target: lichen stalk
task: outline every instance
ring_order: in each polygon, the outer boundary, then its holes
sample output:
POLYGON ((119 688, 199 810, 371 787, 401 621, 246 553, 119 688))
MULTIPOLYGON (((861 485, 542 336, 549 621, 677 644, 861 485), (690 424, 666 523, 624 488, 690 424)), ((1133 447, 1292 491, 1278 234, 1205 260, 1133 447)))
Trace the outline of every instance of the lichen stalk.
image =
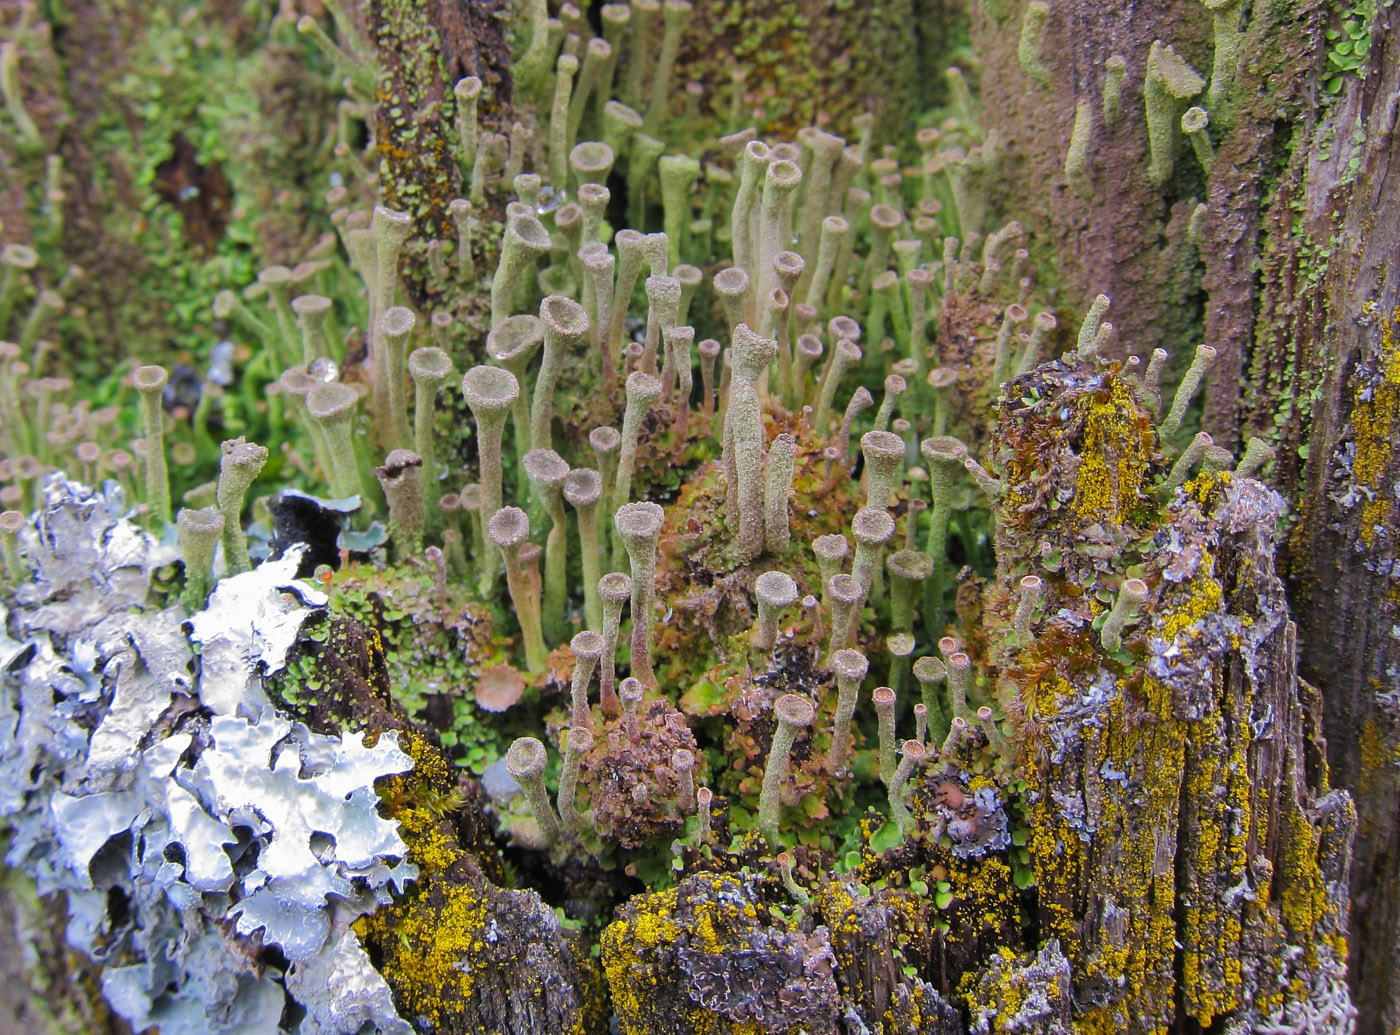
MULTIPOLYGON (((767 169, 772 159, 769 147, 761 141, 754 140, 746 144, 740 158, 739 184, 731 214, 731 237, 734 265, 752 278, 757 272, 756 264, 760 258, 758 245, 752 237, 753 214, 761 196, 761 186, 766 180, 767 169)), ((748 317, 747 311, 741 319, 748 317)))
POLYGON ((946 659, 948 688, 951 714, 955 717, 967 718, 969 714, 968 700, 973 678, 971 660, 965 652, 960 650, 952 653, 946 659))
POLYGON ((422 458, 409 449, 394 449, 387 455, 384 465, 374 469, 374 473, 379 481, 389 508, 389 530, 396 560, 401 562, 421 551, 426 514, 423 485, 421 476, 422 458))
POLYGON ((1180 426, 1192 399, 1197 392, 1207 372, 1214 363, 1217 351, 1209 345, 1202 344, 1197 347, 1193 361, 1185 373, 1173 399, 1169 412, 1161 422, 1158 429, 1160 436, 1165 439, 1174 436, 1180 426))
POLYGON ((1104 651, 1111 654, 1121 649, 1123 632, 1126 626, 1136 621, 1142 606, 1149 597, 1148 585, 1141 579, 1131 578, 1123 581, 1113 605, 1100 631, 1100 641, 1104 651))
POLYGON ((865 655, 857 650, 846 648, 833 653, 830 664, 836 678, 838 698, 834 719, 833 733, 826 763, 827 772, 834 776, 844 772, 849 753, 851 724, 857 704, 860 686, 868 671, 868 661, 865 655))
POLYGON ((144 442, 145 480, 146 502, 149 509, 151 525, 158 530, 163 530, 171 519, 171 500, 164 446, 163 409, 162 400, 164 390, 168 382, 168 374, 164 368, 156 365, 137 367, 132 376, 132 382, 139 395, 144 442))
POLYGON ((548 653, 543 640, 538 593, 527 577, 520 558, 522 546, 526 543, 530 530, 529 520, 524 511, 514 507, 504 507, 497 510, 488 521, 487 534, 490 541, 502 554, 505 560, 508 589, 521 629, 527 667, 532 671, 540 671, 545 665, 548 653))
POLYGON ((379 322, 380 353, 384 364, 375 376, 385 379, 387 406, 387 440, 392 448, 406 448, 411 439, 407 416, 406 368, 407 342, 416 324, 416 315, 406 307, 392 306, 383 312, 379 322))
POLYGON ((614 521, 618 535, 628 556, 631 568, 631 611, 632 617, 631 660, 632 674, 646 685, 655 686, 656 680, 651 666, 650 645, 657 550, 665 513, 659 505, 648 502, 628 503, 617 510, 614 521))
POLYGON ((755 582, 754 592, 758 603, 757 621, 751 633, 752 646, 761 651, 771 651, 776 643, 778 620, 781 611, 797 602, 799 594, 795 581, 785 571, 771 570, 760 575, 755 582))
POLYGON ((571 679, 571 726, 575 729, 591 729, 592 722, 588 690, 606 645, 604 638, 600 633, 590 630, 578 632, 572 639, 570 645, 575 658, 575 663, 571 679))
POLYGON ((837 342, 819 388, 818 400, 813 419, 813 424, 819 431, 825 428, 838 385, 848 371, 858 365, 863 355, 862 351, 854 341, 844 339, 837 342))
POLYGON ((872 693, 872 702, 877 714, 879 779, 887 788, 891 788, 896 766, 895 712, 896 706, 896 693, 891 687, 883 686, 875 689, 872 693))
POLYGON ((536 497, 551 521, 551 527, 546 539, 543 611, 544 631, 551 642, 563 639, 566 622, 565 607, 567 591, 567 559, 568 547, 567 522, 563 496, 564 487, 570 471, 569 465, 554 451, 546 449, 533 449, 523 457, 522 465, 536 497))
POLYGON ((623 423, 615 484, 612 496, 612 509, 616 511, 631 502, 631 487, 639 438, 642 424, 651 407, 660 399, 661 383, 658 378, 640 371, 634 371, 628 376, 625 387, 627 400, 623 423))
POLYGON ((782 848, 779 824, 780 793, 788 774, 791 750, 797 734, 813 722, 816 710, 812 700, 793 694, 785 694, 772 706, 777 724, 765 766, 758 808, 758 826, 771 851, 776 852, 782 848))
POLYGON ((837 574, 826 583, 832 618, 832 627, 828 647, 829 657, 839 650, 849 646, 854 626, 859 617, 860 609, 866 595, 864 587, 851 575, 837 574))
POLYGON ((662 341, 662 329, 675 326, 679 308, 681 290, 679 282, 674 277, 664 276, 647 276, 644 287, 648 303, 647 325, 640 369, 647 374, 656 375, 658 371, 656 360, 662 341))
MULTIPOLYGON (((463 394, 476 422, 480 489, 481 514, 486 521, 501 509, 503 496, 501 446, 505 421, 520 392, 517 380, 509 371, 496 367, 476 366, 463 375, 463 394)), ((494 564, 485 564, 487 571, 494 570, 494 564)))
POLYGON ((912 671, 920 686, 922 702, 926 709, 930 735, 928 743, 940 744, 947 735, 950 715, 940 702, 939 687, 947 677, 947 667, 943 661, 933 656, 926 656, 914 662, 912 671))
POLYGON ((561 732, 563 760, 559 775, 557 799, 558 813, 564 829, 576 837, 588 826, 588 816, 577 810, 577 786, 582 759, 592 750, 595 742, 594 733, 586 726, 575 725, 561 732))
POLYGON ((603 615, 601 630, 604 642, 600 660, 600 702, 605 716, 615 718, 622 713, 615 686, 615 658, 623 607, 631 597, 631 580, 625 573, 611 572, 601 577, 597 584, 597 593, 601 603, 603 615))
MULTIPOLYGON (((222 535, 225 521, 223 514, 215 507, 207 507, 197 510, 182 507, 177 516, 176 529, 185 569, 185 586, 181 599, 187 611, 193 613, 202 609, 213 582, 212 570, 215 551, 222 535)), ((9 549, 6 554, 16 551, 9 549)))
POLYGON ((603 607, 598 591, 601 563, 600 545, 597 532, 596 512, 602 493, 602 479, 598 472, 587 468, 579 468, 569 471, 563 485, 563 497, 576 512, 580 540, 585 610, 585 620, 589 629, 601 632, 603 621, 603 607))
POLYGON ((581 304, 563 296, 551 295, 542 300, 539 316, 544 325, 543 352, 532 399, 530 421, 530 441, 533 449, 551 449, 554 400, 558 377, 566 355, 576 350, 588 331, 588 317, 581 304))
POLYGON ((220 473, 216 491, 216 504, 223 517, 222 538, 226 570, 230 575, 249 570, 250 565, 241 517, 246 493, 266 463, 268 452, 264 447, 246 442, 242 437, 221 443, 220 473))
POLYGON ((901 749, 901 758, 888 784, 888 800, 892 815, 903 837, 907 837, 914 825, 914 818, 904 802, 905 788, 914 770, 925 758, 925 747, 919 739, 905 740, 901 749))
POLYGON ((536 217, 519 214, 509 220, 503 234, 498 264, 491 284, 491 327, 497 326, 510 315, 511 298, 523 272, 540 258, 548 254, 551 246, 549 233, 536 217))
POLYGON ((417 348, 409 355, 408 368, 414 383, 414 449, 422 459, 423 478, 427 485, 436 485, 438 479, 435 426, 437 392, 452 374, 452 363, 446 352, 435 345, 417 348))
POLYGON ((557 840, 559 835, 559 820, 549 799, 544 780, 544 773, 547 761, 547 752, 542 742, 532 737, 522 737, 515 740, 505 754, 507 772, 520 787, 525 796, 540 832, 541 848, 547 848, 557 840))
POLYGON ((1110 129, 1116 128, 1119 116, 1122 90, 1126 75, 1126 61, 1121 55, 1115 54, 1105 60, 1101 94, 1101 107, 1104 124, 1110 129))
POLYGON ((685 253, 690 221, 690 191, 700 173, 700 163, 688 154, 662 156, 658 162, 663 211, 663 226, 668 239, 668 263, 672 266, 678 265, 685 253))
POLYGON ((560 55, 556 62, 556 76, 550 115, 548 174, 550 184, 558 190, 566 190, 568 181, 568 154, 572 146, 568 133, 568 124, 573 78, 580 68, 577 57, 566 53, 560 55))
POLYGON ((802 181, 802 172, 795 163, 783 160, 769 162, 765 173, 764 186, 760 203, 758 253, 755 259, 758 273, 753 298, 760 299, 767 297, 776 285, 776 275, 773 265, 774 255, 787 248, 792 239, 792 211, 795 194, 802 181))
POLYGON ((1041 601, 1044 590, 1044 581, 1037 575, 1027 575, 1022 577, 1018 585, 1017 606, 1013 621, 1013 626, 1019 645, 1023 648, 1029 647, 1032 642, 1031 628, 1035 612, 1041 601))
POLYGON ((923 585, 933 572, 933 563, 926 553, 912 549, 902 549, 890 555, 886 563, 889 572, 891 585, 891 630, 897 632, 912 632, 916 601, 921 597, 923 585))
POLYGON ((619 690, 621 702, 623 728, 630 743, 636 744, 640 741, 639 710, 644 694, 644 687, 639 679, 630 676, 622 680, 619 690))

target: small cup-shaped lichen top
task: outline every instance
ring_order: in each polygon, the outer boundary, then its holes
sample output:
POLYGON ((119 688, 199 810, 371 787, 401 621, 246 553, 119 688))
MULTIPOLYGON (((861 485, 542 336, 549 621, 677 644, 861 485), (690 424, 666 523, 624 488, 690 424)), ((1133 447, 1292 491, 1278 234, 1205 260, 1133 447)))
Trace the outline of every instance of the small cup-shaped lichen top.
POLYGON ((779 570, 771 570, 759 575, 755 582, 754 592, 758 602, 758 622, 753 634, 753 645, 762 650, 770 650, 775 646, 778 617, 781 611, 795 603, 799 596, 797 584, 789 574, 779 570))
POLYGON ((905 454, 905 444, 898 435, 884 431, 871 431, 861 437, 861 447, 866 466, 867 488, 866 502, 868 507, 881 508, 888 507, 896 476, 905 454))
POLYGON ((306 394, 306 406, 308 415, 319 427, 325 441, 331 469, 329 473, 333 493, 342 498, 360 494, 361 488, 352 435, 352 424, 359 398, 354 388, 338 382, 318 383, 306 394))
POLYGON ((557 838, 559 831, 558 821, 548 797, 544 782, 544 774, 548 759, 547 750, 541 741, 533 737, 520 737, 512 743, 505 756, 506 771, 523 790, 539 829, 541 841, 547 846, 557 838))
POLYGON ((505 418, 520 393, 518 381, 509 371, 497 367, 477 366, 467 371, 463 378, 463 394, 477 424, 483 512, 489 515, 500 509, 502 498, 500 445, 505 418))

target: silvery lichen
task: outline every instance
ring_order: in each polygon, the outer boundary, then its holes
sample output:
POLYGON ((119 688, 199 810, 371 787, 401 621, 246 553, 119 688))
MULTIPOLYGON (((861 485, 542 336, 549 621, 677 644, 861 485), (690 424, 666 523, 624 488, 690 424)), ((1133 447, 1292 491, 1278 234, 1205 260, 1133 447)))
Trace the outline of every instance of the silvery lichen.
POLYGON ((27 529, 24 557, 37 573, 8 617, 21 638, 0 640, 0 811, 11 832, 5 861, 33 872, 42 893, 67 892, 71 944, 106 965, 102 989, 110 1004, 135 1030, 157 1025, 165 1033, 276 1032, 290 1001, 307 1010, 301 1032, 349 1032, 371 1023, 380 1032, 407 1035, 385 983, 345 924, 356 915, 371 911, 416 874, 394 823, 378 816, 374 780, 412 768, 391 731, 367 748, 362 734, 320 735, 276 713, 259 687, 262 675, 283 665, 290 642, 325 597, 294 578, 298 552, 221 582, 208 608, 187 624, 182 608, 152 608, 150 574, 169 551, 124 518, 113 500, 56 478, 49 483, 37 526, 27 529), (292 965, 283 982, 255 964, 247 938, 278 946, 292 965))

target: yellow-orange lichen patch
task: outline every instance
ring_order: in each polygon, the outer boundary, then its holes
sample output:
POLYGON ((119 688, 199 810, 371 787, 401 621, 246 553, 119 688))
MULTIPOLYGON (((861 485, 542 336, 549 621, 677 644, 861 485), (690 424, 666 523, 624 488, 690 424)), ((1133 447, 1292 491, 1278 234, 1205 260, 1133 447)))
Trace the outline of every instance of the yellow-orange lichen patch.
POLYGON ((1362 504, 1359 537, 1366 547, 1374 546, 1376 530, 1390 523, 1392 515, 1391 492, 1381 483, 1392 460, 1396 415, 1400 410, 1400 347, 1395 338, 1395 326, 1400 317, 1400 309, 1385 315, 1381 322, 1381 338, 1377 376, 1364 378, 1357 386, 1351 421, 1355 442, 1352 476, 1357 487, 1365 492, 1366 498, 1362 504))

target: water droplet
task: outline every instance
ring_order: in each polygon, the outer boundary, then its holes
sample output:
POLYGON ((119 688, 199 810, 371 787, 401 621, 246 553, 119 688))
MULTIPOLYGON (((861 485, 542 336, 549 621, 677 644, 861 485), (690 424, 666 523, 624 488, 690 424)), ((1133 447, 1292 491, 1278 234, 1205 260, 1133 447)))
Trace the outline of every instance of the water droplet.
POLYGON ((567 193, 547 184, 541 187, 537 199, 536 211, 538 215, 543 216, 557 209, 567 201, 567 193))
POLYGON ((338 376, 338 368, 334 361, 324 357, 317 357, 308 366, 308 375, 315 380, 327 383, 335 381, 338 376))

